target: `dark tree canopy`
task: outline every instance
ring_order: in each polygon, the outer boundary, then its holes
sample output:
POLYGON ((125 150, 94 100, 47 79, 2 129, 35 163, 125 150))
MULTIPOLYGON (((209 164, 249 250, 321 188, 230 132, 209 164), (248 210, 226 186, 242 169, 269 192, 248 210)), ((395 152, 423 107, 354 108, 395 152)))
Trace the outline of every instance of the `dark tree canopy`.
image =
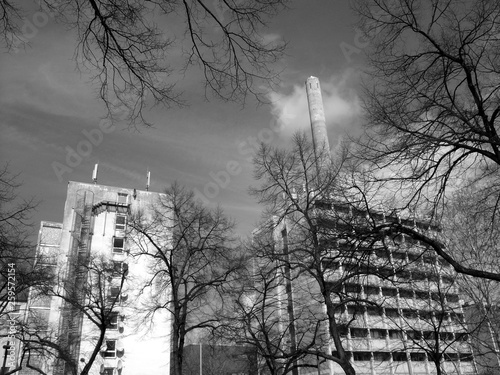
POLYGON ((360 17, 360 26, 370 40, 367 50, 368 72, 364 94, 368 125, 363 155, 385 170, 391 170, 383 176, 395 189, 409 189, 400 206, 421 207, 427 203, 428 214, 434 215, 447 192, 465 185, 473 186, 485 196, 493 194, 498 197, 498 170, 500 163, 499 123, 500 105, 499 97, 500 49, 500 2, 488 0, 445 0, 427 1, 374 0, 353 2, 360 17))
MULTIPOLYGON (((368 41, 366 50, 367 74, 364 84, 365 130, 359 155, 371 173, 371 179, 380 186, 379 191, 390 192, 391 200, 389 210, 411 218, 423 219, 431 224, 441 226, 450 207, 449 202, 458 191, 465 189, 474 192, 474 198, 480 204, 472 205, 471 217, 476 214, 493 222, 498 215, 500 151, 499 135, 500 95, 499 75, 500 71, 500 5, 497 1, 483 0, 436 0, 432 1, 402 0, 380 0, 362 1, 354 0, 353 5, 360 18, 359 25, 368 41)), ((500 281, 500 275, 456 254, 443 243, 410 226, 403 224, 390 224, 391 229, 425 242, 454 267, 457 272, 477 277, 500 281)), ((467 248, 466 252, 475 253, 475 248, 467 248)))
POLYGON ((151 210, 150 217, 140 213, 130 220, 130 236, 138 248, 133 256, 147 256, 150 260, 153 273, 151 283, 157 286, 154 302, 149 308, 152 314, 159 310, 168 310, 172 317, 171 348, 171 374, 183 375, 184 348, 190 335, 198 335, 201 331, 214 328, 219 324, 218 311, 224 304, 223 292, 240 266, 238 252, 232 247, 234 223, 219 209, 212 210, 203 206, 195 197, 193 192, 175 183, 158 198, 151 210), (165 300, 160 296, 165 292, 169 297, 165 300))
MULTIPOLYGON (((110 116, 116 117, 116 106, 127 107, 127 118, 131 123, 142 122, 146 95, 165 105, 181 104, 180 92, 174 87, 177 81, 173 77, 186 72, 191 65, 198 65, 203 72, 206 91, 226 100, 245 100, 248 93, 262 99, 258 84, 271 84, 277 80, 277 72, 273 71, 273 63, 277 61, 283 52, 284 43, 266 35, 263 31, 269 19, 285 7, 287 0, 213 0, 156 1, 142 0, 41 0, 40 7, 41 19, 50 17, 65 24, 76 32, 76 45, 75 58, 79 67, 88 70, 100 87, 99 95, 106 105, 110 116), (176 28, 179 24, 184 27, 184 36, 176 40, 176 28)), ((0 1, 0 32, 3 36, 8 50, 18 50, 28 45, 30 41, 23 24, 30 5, 14 0, 0 1)))

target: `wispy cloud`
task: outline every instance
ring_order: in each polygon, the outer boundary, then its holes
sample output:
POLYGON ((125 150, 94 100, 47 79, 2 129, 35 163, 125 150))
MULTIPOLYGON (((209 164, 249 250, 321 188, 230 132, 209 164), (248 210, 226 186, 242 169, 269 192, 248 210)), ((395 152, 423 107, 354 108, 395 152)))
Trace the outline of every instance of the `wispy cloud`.
MULTIPOLYGON (((328 80, 323 80, 320 82, 327 126, 329 131, 329 137, 332 142, 330 146, 335 146, 341 134, 347 131, 355 124, 357 119, 361 112, 359 99, 350 85, 352 81, 351 76, 348 72, 340 76, 333 76, 328 80)), ((282 130, 281 135, 288 137, 295 132, 303 130, 308 131, 310 124, 309 112, 305 85, 294 85, 289 91, 285 93, 276 92, 269 95, 272 102, 272 113, 282 130)))

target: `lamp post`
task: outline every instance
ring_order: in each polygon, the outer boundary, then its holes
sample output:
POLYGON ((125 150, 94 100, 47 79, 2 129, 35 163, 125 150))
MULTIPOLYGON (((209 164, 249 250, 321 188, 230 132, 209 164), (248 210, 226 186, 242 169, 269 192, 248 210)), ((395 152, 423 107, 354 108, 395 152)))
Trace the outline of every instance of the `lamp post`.
POLYGON ((2 368, 0 372, 1 375, 2 375, 7 372, 6 369, 6 363, 8 352, 11 347, 10 345, 10 341, 8 340, 6 344, 3 346, 4 352, 4 356, 2 368))

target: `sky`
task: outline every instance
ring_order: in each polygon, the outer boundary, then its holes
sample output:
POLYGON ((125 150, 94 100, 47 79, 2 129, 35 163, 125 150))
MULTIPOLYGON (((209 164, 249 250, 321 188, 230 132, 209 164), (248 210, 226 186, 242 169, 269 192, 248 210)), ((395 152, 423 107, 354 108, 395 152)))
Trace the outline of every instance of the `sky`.
MULTIPOLYGON (((188 105, 183 107, 153 107, 146 110, 147 119, 155 125, 149 128, 128 129, 125 124, 118 124, 112 129, 100 129, 106 108, 96 95, 97 87, 86 74, 79 72, 73 59, 76 43, 74 33, 52 19, 28 33, 30 47, 9 53, 3 48, 0 67, 0 162, 9 164, 11 171, 17 173, 23 185, 18 191, 22 197, 36 197, 41 202, 32 220, 61 221, 68 181, 91 182, 93 166, 99 163, 98 184, 145 189, 147 170, 151 172, 150 191, 160 191, 175 181, 193 190, 201 200, 212 207, 219 205, 237 224, 238 235, 248 236, 258 221, 263 210, 248 193, 248 188, 254 184, 251 160, 258 141, 277 147, 288 147, 293 132, 301 130, 311 131, 304 83, 308 76, 317 76, 321 84, 330 144, 334 147, 342 133, 359 121, 360 107, 357 86, 362 60, 362 51, 366 44, 359 38, 354 26, 355 18, 345 1, 297 0, 290 3, 290 8, 271 20, 265 33, 273 37, 279 36, 288 42, 286 54, 280 61, 281 85, 267 95, 270 105, 258 105, 250 99, 243 108, 239 103, 223 102, 215 98, 205 99, 200 71, 191 68, 188 76, 176 83, 188 105), (79 150, 83 158, 67 161, 68 150, 79 150), (94 135, 93 149, 85 150, 82 142, 94 135)), ((27 20, 36 25, 36 10, 25 14, 27 20)))

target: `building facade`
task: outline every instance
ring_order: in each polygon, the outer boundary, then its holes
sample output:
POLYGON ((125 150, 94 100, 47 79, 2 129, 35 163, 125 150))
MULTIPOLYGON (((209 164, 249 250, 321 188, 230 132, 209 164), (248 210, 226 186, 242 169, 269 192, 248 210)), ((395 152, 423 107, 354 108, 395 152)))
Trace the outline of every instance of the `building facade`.
POLYGON ((478 372, 478 375, 500 375, 500 306, 474 303, 469 303, 464 306, 465 319, 468 325, 474 330, 471 336, 471 343, 478 372))
POLYGON ((151 311, 152 299, 168 301, 169 295, 160 295, 150 281, 154 270, 143 246, 141 252, 132 240, 127 224, 132 216, 140 213, 145 219, 159 195, 153 192, 69 181, 62 223, 42 222, 37 251, 37 262, 52 272, 54 287, 48 292, 32 288, 28 309, 28 324, 44 331, 45 338, 55 343, 64 350, 63 355, 38 351, 34 346, 31 350, 31 364, 35 364, 48 374, 67 374, 80 373, 87 364, 93 362, 89 374, 123 375, 130 374, 170 374, 170 315, 165 311, 151 311))
MULTIPOLYGON (((337 351, 329 336, 324 290, 328 290, 328 298, 334 307, 335 325, 340 333, 342 346, 357 374, 370 375, 397 374, 426 375, 439 373, 466 375, 476 374, 475 364, 453 269, 424 244, 402 235, 395 235, 389 232, 371 233, 370 228, 393 223, 409 226, 434 238, 439 238, 439 230, 423 222, 409 221, 360 208, 354 203, 349 203, 335 182, 336 174, 331 172, 334 164, 331 160, 319 83, 316 77, 310 77, 306 83, 311 121, 314 155, 300 156, 307 160, 315 158, 310 167, 298 166, 305 171, 287 185, 287 191, 283 191, 283 204, 278 199, 276 217, 253 234, 271 238, 273 257, 283 264, 281 272, 284 286, 277 293, 281 301, 279 327, 286 327, 288 338, 283 344, 289 352, 300 351, 302 346, 328 353, 337 351), (313 332, 311 315, 324 324, 308 336, 306 331, 313 332)), ((292 374, 344 374, 342 368, 334 362, 306 356, 297 361, 303 365, 313 365, 313 369, 297 368, 292 374)))
MULTIPOLYGON (((324 239, 321 251, 317 253, 321 258, 321 271, 310 274, 321 275, 331 286, 331 297, 336 307, 335 317, 343 345, 357 374, 368 375, 396 374, 429 375, 437 373, 437 365, 446 374, 472 375, 477 373, 466 322, 453 269, 429 248, 405 236, 387 236, 377 241, 360 241, 333 230, 324 239)), ((286 220, 277 220, 273 230, 274 251, 280 254, 288 254, 290 266, 283 265, 282 275, 286 274, 286 267, 292 268, 291 275, 282 277, 283 286, 276 295, 281 301, 280 326, 287 327, 287 334, 296 336, 286 341, 290 351, 302 349, 300 345, 322 350, 326 353, 335 352, 335 347, 328 336, 328 320, 325 309, 319 306, 323 303, 316 280, 304 271, 304 266, 309 263, 314 266, 314 261, 306 258, 314 253, 299 249, 305 243, 293 234, 303 224, 286 220), (308 336, 303 332, 312 331, 311 317, 322 322, 322 327, 313 335, 308 336)), ((318 369, 299 368, 296 374, 344 374, 342 368, 333 361, 317 361, 318 369)), ((336 215, 352 215, 352 213, 338 213, 344 209, 333 204, 331 210, 337 210, 336 215)), ((302 363, 314 364, 315 358, 301 358, 302 363)))

